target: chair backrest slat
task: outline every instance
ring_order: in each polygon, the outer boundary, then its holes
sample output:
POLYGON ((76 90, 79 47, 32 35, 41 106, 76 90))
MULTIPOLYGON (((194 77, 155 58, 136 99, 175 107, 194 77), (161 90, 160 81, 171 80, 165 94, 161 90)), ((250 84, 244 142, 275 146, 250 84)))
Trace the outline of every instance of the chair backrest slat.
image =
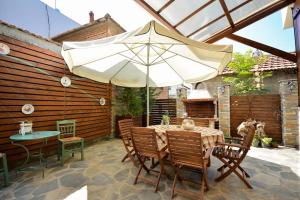
POLYGON ((70 135, 75 136, 76 132, 76 120, 61 120, 63 121, 58 121, 56 122, 57 130, 60 131, 60 135, 65 136, 70 135))
POLYGON ((131 136, 131 129, 134 125, 133 124, 133 120, 131 119, 126 119, 118 121, 119 129, 120 133, 120 137, 126 139, 126 138, 130 138, 131 136))
POLYGON ((242 145, 248 149, 249 149, 252 143, 253 137, 254 139, 255 132, 255 128, 252 124, 248 124, 250 125, 246 126, 248 130, 248 132, 246 136, 244 138, 243 143, 242 145))
POLYGON ((137 153, 144 156, 155 155, 156 155, 158 151, 158 147, 156 139, 156 133, 154 129, 147 128, 143 127, 133 127, 131 130, 131 134, 133 142, 134 147, 137 153))
POLYGON ((172 162, 177 163, 188 163, 192 165, 202 165, 203 163, 203 154, 204 156, 202 145, 201 134, 199 133, 187 131, 167 131, 168 148, 171 156, 172 162))
MULTIPOLYGON (((205 127, 209 127, 209 119, 203 118, 188 118, 191 119, 194 121, 195 126, 205 127)), ((178 125, 181 125, 183 120, 185 119, 183 118, 177 118, 177 120, 176 120, 178 125)))

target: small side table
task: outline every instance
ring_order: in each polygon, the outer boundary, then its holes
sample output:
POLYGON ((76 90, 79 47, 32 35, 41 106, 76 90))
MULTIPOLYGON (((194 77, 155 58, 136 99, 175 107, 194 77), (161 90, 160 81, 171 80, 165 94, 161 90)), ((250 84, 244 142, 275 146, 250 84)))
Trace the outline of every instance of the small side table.
POLYGON ((43 172, 43 179, 44 177, 44 171, 45 165, 47 166, 47 161, 44 157, 43 152, 43 147, 47 144, 48 138, 53 137, 59 137, 60 132, 58 131, 37 131, 29 134, 21 135, 22 134, 17 134, 10 136, 10 138, 12 145, 18 146, 24 149, 27 155, 26 158, 20 167, 18 167, 18 170, 22 170, 26 164, 28 164, 29 161, 31 157, 38 157, 39 159, 40 164, 40 168, 42 168, 43 172), (42 140, 42 142, 38 152, 34 153, 30 153, 30 152, 26 146, 18 142, 28 141, 32 141, 34 140, 42 140), (43 163, 45 163, 45 164, 44 166, 43 163))

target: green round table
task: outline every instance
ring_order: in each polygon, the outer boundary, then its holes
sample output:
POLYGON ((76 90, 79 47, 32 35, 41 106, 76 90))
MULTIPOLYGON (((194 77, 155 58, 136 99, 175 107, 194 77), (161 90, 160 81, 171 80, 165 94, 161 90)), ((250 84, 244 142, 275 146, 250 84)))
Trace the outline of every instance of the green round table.
POLYGON ((19 170, 23 169, 23 168, 29 161, 31 157, 38 157, 40 162, 40 166, 43 170, 43 178, 44 176, 44 166, 42 167, 42 163, 46 163, 47 166, 47 160, 44 158, 43 153, 43 146, 47 144, 48 138, 53 137, 59 137, 60 133, 59 131, 36 131, 29 134, 21 135, 22 134, 17 134, 10 136, 11 143, 16 146, 18 146, 24 149, 27 155, 26 159, 25 160, 21 166, 17 169, 19 170), (33 141, 34 140, 42 140, 42 143, 39 149, 39 152, 37 153, 33 153, 31 154, 27 147, 19 142, 29 141, 33 141))

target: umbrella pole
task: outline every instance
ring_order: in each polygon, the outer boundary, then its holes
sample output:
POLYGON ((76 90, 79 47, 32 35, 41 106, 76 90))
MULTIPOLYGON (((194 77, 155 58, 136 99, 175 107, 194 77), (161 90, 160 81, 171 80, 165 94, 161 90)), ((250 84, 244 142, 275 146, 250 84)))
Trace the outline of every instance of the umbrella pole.
POLYGON ((146 82, 147 98, 147 126, 149 126, 149 111, 150 107, 149 104, 150 106, 149 99, 149 66, 150 66, 149 62, 150 64, 149 60, 150 54, 149 56, 150 52, 150 37, 149 39, 149 43, 147 45, 147 73, 146 82))
POLYGON ((149 126, 149 111, 150 107, 149 109, 150 105, 149 107, 150 102, 149 101, 149 66, 147 66, 147 76, 146 80, 147 84, 146 85, 147 89, 146 87, 147 91, 147 126, 149 126))

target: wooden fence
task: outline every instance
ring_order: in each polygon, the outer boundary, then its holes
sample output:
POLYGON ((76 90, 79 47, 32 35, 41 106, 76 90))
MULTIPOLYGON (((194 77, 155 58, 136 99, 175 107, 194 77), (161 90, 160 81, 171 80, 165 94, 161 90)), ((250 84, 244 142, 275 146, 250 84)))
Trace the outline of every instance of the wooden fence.
MULTIPOLYGON (((30 120, 33 122, 33 127, 34 131, 45 130, 56 130, 55 124, 57 120, 70 119, 77 119, 77 135, 89 140, 110 134, 111 130, 111 88, 109 84, 104 84, 81 78, 70 73, 61 56, 57 53, 4 36, 0 35, 0 42, 8 45, 11 49, 10 56, 29 62, 28 64, 8 57, 0 56, 0 152, 6 152, 10 163, 24 158, 25 154, 21 148, 11 145, 9 136, 18 133, 19 127, 19 121, 30 120), (33 104, 35 111, 30 115, 24 115, 21 111, 23 104, 33 104), (65 89, 60 83, 60 78, 64 75, 70 77, 72 81, 71 87, 65 89), (103 106, 99 106, 99 100, 102 96, 106 99, 107 104, 103 106), (31 66, 32 64, 36 67, 31 66)), ((41 141, 31 141, 24 143, 32 150, 37 150, 41 141)), ((50 149, 56 147, 56 138, 51 138, 47 147, 50 149)))
POLYGON ((258 121, 266 122, 265 128, 266 134, 271 137, 278 142, 282 142, 282 137, 280 107, 280 95, 253 95, 249 96, 231 96, 230 102, 230 106, 231 112, 230 111, 231 128, 231 132, 232 136, 237 136, 237 128, 240 123, 250 118, 254 119, 258 121))
POLYGON ((171 119, 171 123, 176 123, 176 99, 157 99, 152 107, 150 115, 151 115, 151 124, 155 125, 161 123, 162 115, 165 114, 165 113, 167 110, 171 119))

